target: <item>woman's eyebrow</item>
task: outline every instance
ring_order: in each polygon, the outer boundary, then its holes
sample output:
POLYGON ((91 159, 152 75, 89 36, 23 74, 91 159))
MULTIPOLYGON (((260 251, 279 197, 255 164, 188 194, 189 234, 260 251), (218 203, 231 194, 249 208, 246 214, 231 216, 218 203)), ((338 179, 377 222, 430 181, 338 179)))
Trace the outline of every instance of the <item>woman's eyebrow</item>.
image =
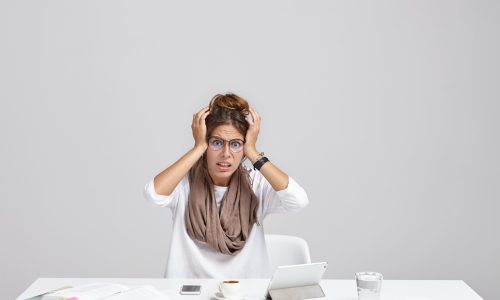
POLYGON ((219 136, 215 135, 211 136, 213 138, 218 138, 225 141, 239 140, 243 141, 243 139, 238 137, 230 139, 225 139, 219 136))

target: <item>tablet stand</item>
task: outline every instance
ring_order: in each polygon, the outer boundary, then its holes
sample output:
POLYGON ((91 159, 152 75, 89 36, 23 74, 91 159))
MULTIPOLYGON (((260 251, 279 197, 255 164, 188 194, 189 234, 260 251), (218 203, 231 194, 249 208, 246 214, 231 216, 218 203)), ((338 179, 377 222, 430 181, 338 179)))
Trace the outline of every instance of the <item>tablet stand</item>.
POLYGON ((269 294, 273 300, 298 300, 314 298, 318 298, 325 297, 325 295, 320 285, 316 283, 316 285, 305 286, 288 288, 269 290, 269 294))

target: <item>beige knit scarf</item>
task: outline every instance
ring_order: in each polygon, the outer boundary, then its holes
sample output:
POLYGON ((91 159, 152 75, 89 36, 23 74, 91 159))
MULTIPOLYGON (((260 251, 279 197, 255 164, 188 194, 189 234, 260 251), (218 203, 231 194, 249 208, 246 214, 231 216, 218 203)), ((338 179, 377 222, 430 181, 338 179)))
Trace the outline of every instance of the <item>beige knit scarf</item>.
POLYGON ((190 192, 188 198, 188 208, 185 215, 185 221, 188 234, 193 239, 205 242, 213 248, 222 253, 230 255, 236 255, 242 250, 250 234, 252 227, 256 220, 256 209, 258 204, 258 200, 251 187, 248 172, 242 165, 235 171, 230 180, 228 188, 222 199, 220 208, 217 208, 214 192, 213 183, 204 164, 204 158, 201 158, 191 169, 189 173, 190 192))

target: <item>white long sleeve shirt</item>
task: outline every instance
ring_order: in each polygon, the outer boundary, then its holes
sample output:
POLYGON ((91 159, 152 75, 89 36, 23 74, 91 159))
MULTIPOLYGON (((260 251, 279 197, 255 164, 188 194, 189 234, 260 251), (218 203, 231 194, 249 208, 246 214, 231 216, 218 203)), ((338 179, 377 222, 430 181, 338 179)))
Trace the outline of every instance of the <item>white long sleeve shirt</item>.
MULTIPOLYGON (((287 188, 280 191, 275 191, 267 180, 260 172, 252 171, 251 176, 253 180, 252 188, 259 201, 257 212, 257 223, 253 225, 250 235, 243 249, 235 256, 226 255, 211 248, 206 243, 194 240, 188 235, 185 224, 185 212, 187 208, 189 190, 189 182, 186 174, 170 195, 166 196, 157 194, 154 188, 154 179, 147 183, 144 192, 146 199, 155 205, 171 208, 173 216, 173 228, 165 276, 171 278, 266 278, 271 277, 271 273, 262 223, 265 217, 271 213, 285 213, 298 211, 308 204, 308 198, 306 192, 290 176, 287 188)), ((218 208, 227 187, 214 186, 214 191, 218 208)))

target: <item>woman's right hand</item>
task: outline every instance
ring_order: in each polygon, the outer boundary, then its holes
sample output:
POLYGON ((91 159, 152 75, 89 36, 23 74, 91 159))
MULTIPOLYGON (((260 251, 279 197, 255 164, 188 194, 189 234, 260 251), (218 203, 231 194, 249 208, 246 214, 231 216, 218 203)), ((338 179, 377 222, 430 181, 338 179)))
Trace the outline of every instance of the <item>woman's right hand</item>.
POLYGON ((209 113, 210 113, 209 108, 208 106, 193 115, 192 126, 192 131, 195 142, 195 147, 202 147, 204 151, 208 146, 207 140, 206 137, 207 132, 205 120, 209 113))
POLYGON ((209 108, 205 107, 197 113, 193 115, 192 127, 192 131, 195 142, 195 146, 191 149, 174 163, 157 175, 154 179, 154 189, 158 194, 168 196, 172 194, 175 188, 186 174, 188 173, 190 169, 200 158, 206 150, 208 146, 206 138, 206 128, 205 119, 209 113, 209 108))

